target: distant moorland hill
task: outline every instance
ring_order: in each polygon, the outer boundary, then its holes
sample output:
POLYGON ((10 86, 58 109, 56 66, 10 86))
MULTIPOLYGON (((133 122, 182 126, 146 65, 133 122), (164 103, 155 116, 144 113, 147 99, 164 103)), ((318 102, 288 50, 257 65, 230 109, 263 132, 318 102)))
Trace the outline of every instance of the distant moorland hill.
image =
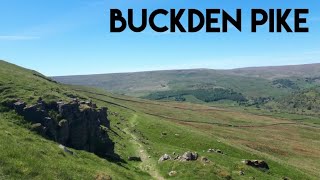
POLYGON ((234 102, 244 105, 249 106, 265 107, 272 110, 283 109, 292 112, 312 114, 320 111, 319 107, 315 101, 309 102, 303 95, 298 98, 291 98, 295 95, 304 94, 309 91, 316 92, 320 84, 320 64, 306 64, 304 65, 276 66, 266 67, 254 67, 226 70, 197 69, 181 70, 171 70, 128 73, 105 74, 91 75, 72 76, 52 77, 57 81, 68 84, 88 86, 102 88, 111 92, 115 93, 156 100, 162 100, 185 101, 199 103, 234 102))

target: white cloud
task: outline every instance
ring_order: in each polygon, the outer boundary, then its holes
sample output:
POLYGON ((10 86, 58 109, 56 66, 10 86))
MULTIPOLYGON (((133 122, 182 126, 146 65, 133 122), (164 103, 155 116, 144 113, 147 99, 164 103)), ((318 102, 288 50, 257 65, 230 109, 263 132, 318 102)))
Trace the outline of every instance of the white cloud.
POLYGON ((14 36, 16 35, 12 36, 14 35, 4 36, 0 35, 0 40, 11 41, 15 41, 30 40, 38 39, 41 37, 33 36, 14 36))

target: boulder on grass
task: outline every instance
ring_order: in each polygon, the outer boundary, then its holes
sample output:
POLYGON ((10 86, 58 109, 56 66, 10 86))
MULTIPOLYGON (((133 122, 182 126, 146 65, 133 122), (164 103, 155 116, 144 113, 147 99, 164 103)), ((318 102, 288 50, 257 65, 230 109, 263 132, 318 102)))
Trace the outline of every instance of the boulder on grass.
POLYGON ((268 170, 269 170, 269 166, 268 165, 265 161, 259 160, 244 160, 243 163, 249 166, 261 169, 268 170))
POLYGON ((167 154, 164 154, 161 158, 160 156, 159 162, 163 162, 164 161, 172 159, 171 158, 171 156, 167 154))
POLYGON ((59 145, 60 150, 61 149, 65 152, 71 155, 75 154, 74 153, 74 152, 70 150, 66 147, 62 145, 59 145))
POLYGON ((193 161, 198 159, 198 153, 194 152, 192 152, 188 151, 190 152, 185 152, 181 158, 181 161, 193 161))

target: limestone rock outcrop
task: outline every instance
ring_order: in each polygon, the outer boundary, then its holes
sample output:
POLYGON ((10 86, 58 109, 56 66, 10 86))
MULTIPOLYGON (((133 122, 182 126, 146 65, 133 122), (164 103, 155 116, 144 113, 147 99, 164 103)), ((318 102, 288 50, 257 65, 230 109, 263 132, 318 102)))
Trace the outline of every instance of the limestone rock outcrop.
POLYGON ((80 102, 76 99, 67 103, 60 101, 47 103, 39 99, 37 104, 29 106, 21 100, 16 101, 12 105, 17 113, 33 124, 32 129, 40 134, 65 146, 74 148, 80 150, 84 150, 95 153, 100 156, 106 156, 113 153, 114 147, 114 143, 109 138, 106 129, 110 128, 110 123, 107 116, 107 108, 97 108, 97 106, 90 101, 80 102))

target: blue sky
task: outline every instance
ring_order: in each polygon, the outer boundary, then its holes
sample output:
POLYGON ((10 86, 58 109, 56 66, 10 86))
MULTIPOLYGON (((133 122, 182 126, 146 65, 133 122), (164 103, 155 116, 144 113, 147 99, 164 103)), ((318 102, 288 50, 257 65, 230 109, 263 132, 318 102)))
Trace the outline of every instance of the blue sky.
MULTIPOLYGON (((253 66, 299 64, 320 62, 320 2, 313 0, 298 1, 294 0, 268 0, 263 1, 251 0, 205 0, 201 2, 192 0, 141 0, 137 1, 129 0, 56 0, 52 1, 34 0, 0 0, 0 58, 19 65, 39 71, 46 75, 61 75, 126 72, 167 69, 203 68, 224 69, 253 66), (119 8, 124 12, 129 8, 135 9, 137 13, 136 19, 141 18, 139 10, 147 7, 149 11, 160 8, 194 8, 202 10, 212 8, 224 9, 234 15, 236 8, 241 8, 243 12, 243 33, 231 28, 228 33, 209 33, 201 32, 193 34, 171 33, 155 33, 148 29, 141 33, 126 32, 118 34, 109 32, 109 8, 119 8), (267 26, 258 29, 258 33, 250 33, 250 11, 253 7, 266 9, 273 8, 308 8, 311 12, 306 16, 308 20, 307 26, 311 29, 309 33, 267 33, 267 26)), ((169 22, 164 18, 160 18, 159 24, 165 24, 169 22)), ((289 19, 289 23, 294 23, 292 14, 289 19)))

